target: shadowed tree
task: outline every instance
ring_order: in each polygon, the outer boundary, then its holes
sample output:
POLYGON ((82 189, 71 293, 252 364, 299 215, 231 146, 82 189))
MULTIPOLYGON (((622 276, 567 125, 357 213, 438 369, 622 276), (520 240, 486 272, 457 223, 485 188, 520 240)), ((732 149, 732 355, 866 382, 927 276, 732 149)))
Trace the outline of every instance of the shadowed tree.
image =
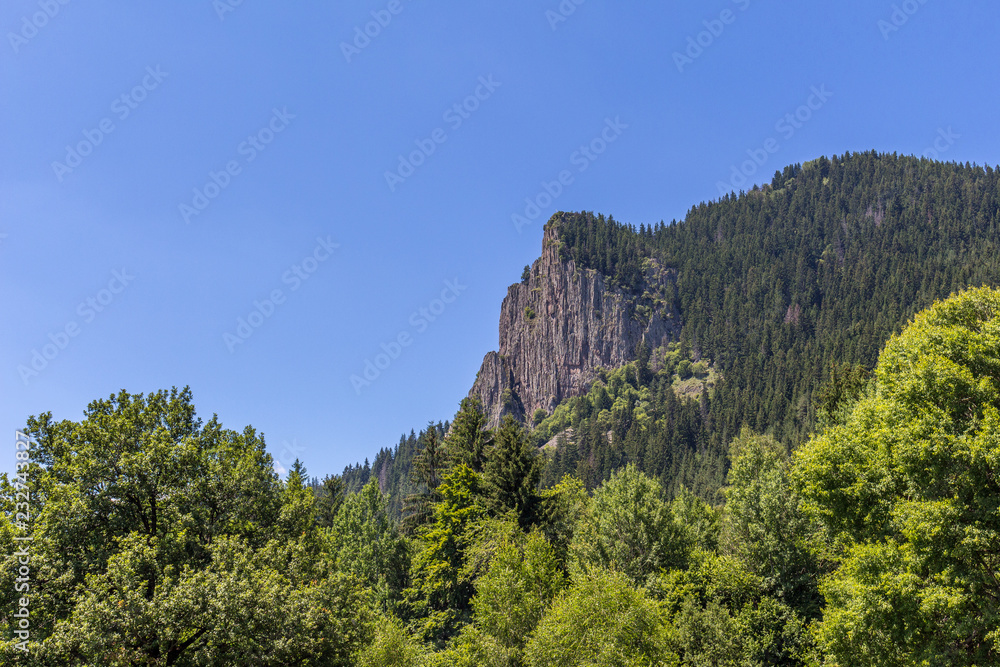
POLYGON ((541 498, 538 489, 543 461, 530 445, 525 430, 508 414, 496 434, 494 445, 484 467, 484 485, 492 510, 498 514, 505 514, 510 511, 514 512, 520 526, 524 529, 536 524, 541 519, 541 498))
POLYGON ((488 421, 482 410, 479 397, 468 397, 461 400, 460 409, 451 426, 451 430, 446 438, 446 452, 452 464, 464 464, 477 473, 482 472, 493 442, 494 432, 487 427, 488 421))
POLYGON ((418 485, 418 491, 405 499, 403 525, 405 532, 411 534, 430 520, 433 514, 433 505, 439 498, 437 490, 447 466, 447 456, 436 425, 430 423, 420 439, 422 447, 413 460, 411 472, 413 480, 418 485))

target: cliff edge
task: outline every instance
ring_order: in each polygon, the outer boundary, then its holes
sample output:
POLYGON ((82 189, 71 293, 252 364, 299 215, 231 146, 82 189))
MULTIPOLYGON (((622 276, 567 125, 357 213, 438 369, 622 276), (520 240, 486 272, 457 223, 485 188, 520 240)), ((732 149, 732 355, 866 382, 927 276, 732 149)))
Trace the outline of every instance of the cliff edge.
POLYGON ((640 293, 631 293, 611 284, 609 279, 594 270, 578 267, 574 261, 563 256, 559 232, 560 213, 547 223, 544 231, 541 256, 531 267, 527 281, 510 286, 501 307, 499 326, 499 349, 486 355, 469 395, 479 398, 492 426, 496 426, 506 413, 525 423, 540 408, 549 413, 564 399, 585 393, 598 367, 614 368, 634 360, 639 342, 644 340, 651 350, 679 337, 681 321, 678 314, 663 298, 676 273, 651 259, 644 260, 644 281, 640 293))

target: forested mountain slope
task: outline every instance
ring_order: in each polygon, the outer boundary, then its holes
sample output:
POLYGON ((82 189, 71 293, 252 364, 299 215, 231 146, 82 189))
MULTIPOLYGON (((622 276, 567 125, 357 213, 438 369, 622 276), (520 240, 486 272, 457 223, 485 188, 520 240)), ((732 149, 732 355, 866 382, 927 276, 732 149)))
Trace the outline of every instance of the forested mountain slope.
MULTIPOLYGON (((79 422, 32 415, 18 434, 18 474, 0 474, 0 623, 0 665, 333 665, 345 667, 444 667, 588 665, 984 666, 1000 662, 1000 289, 965 285, 997 282, 997 173, 990 170, 865 153, 790 167, 765 188, 693 209, 684 222, 635 229, 592 214, 558 214, 547 224, 547 255, 512 293, 519 309, 587 284, 615 303, 607 328, 564 299, 571 314, 540 309, 550 326, 510 319, 508 343, 539 351, 548 336, 571 342, 578 323, 621 364, 605 368, 589 357, 592 381, 573 384, 556 404, 535 409, 527 429, 511 410, 493 427, 494 408, 473 391, 450 423, 431 424, 364 464, 312 484, 298 460, 281 479, 262 435, 249 425, 238 431, 198 418, 189 387, 132 395, 127 390, 90 403, 79 422), (607 337, 636 334, 634 354, 607 337), (669 329, 651 336, 654 306, 669 329), (543 278, 543 265, 568 275, 543 278)), ((510 393, 540 388, 531 351, 508 365, 510 393)), ((568 346, 546 368, 573 358, 568 346)))
MULTIPOLYGON (((743 426, 772 435, 792 449, 816 426, 820 389, 851 365, 855 379, 865 374, 856 367, 872 368, 883 343, 919 310, 963 287, 1000 284, 1000 174, 994 169, 870 152, 837 156, 784 168, 768 186, 693 207, 684 220, 635 228, 592 213, 557 213, 546 225, 545 241, 559 252, 545 267, 601 276, 602 289, 623 296, 625 312, 642 332, 653 318, 671 317, 670 346, 662 334, 644 342, 648 358, 616 380, 605 375, 592 386, 579 382, 555 401, 544 395, 543 415, 506 411, 538 425, 534 442, 541 444, 569 425, 573 436, 555 439, 547 480, 571 470, 592 487, 630 460, 674 490, 682 483, 709 499, 724 480, 727 445, 743 426)), ((540 268, 536 262, 523 285, 511 286, 519 301, 501 322, 500 339, 541 348, 547 330, 538 320, 565 317, 566 313, 533 307, 530 300, 540 268)), ((524 363, 540 355, 521 355, 521 366, 506 365, 508 395, 477 391, 487 415, 498 415, 503 409, 487 401, 525 402, 518 392, 564 370, 524 363)), ((413 448, 382 452, 373 465, 389 480, 402 474, 413 448)), ((621 322, 604 330, 609 335, 628 328, 621 322)), ((579 274, 545 280, 581 281, 579 274)), ((629 360, 640 353, 629 346, 629 360)))

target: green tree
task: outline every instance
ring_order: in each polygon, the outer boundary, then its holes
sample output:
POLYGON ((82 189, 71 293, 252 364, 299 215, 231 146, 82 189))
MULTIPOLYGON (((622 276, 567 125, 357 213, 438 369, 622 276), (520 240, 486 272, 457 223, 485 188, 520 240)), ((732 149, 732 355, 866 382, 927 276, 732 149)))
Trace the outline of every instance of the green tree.
POLYGON ((549 544, 537 529, 526 535, 511 516, 507 518, 487 518, 471 529, 465 572, 469 579, 475 582, 476 593, 472 600, 473 623, 466 626, 443 654, 445 664, 475 667, 515 667, 523 665, 523 650, 528 637, 535 628, 549 604, 564 584, 565 578, 549 544))
POLYGON ((1000 559, 996 546, 1000 541, 1000 485, 996 482, 1000 463, 1000 292, 984 288, 966 291, 924 311, 886 345, 875 371, 875 387, 857 403, 845 422, 827 429, 796 454, 795 476, 806 506, 822 522, 829 535, 828 550, 840 565, 820 586, 828 604, 818 634, 821 644, 842 664, 873 665, 933 664, 976 665, 997 663, 1000 634, 1000 559))
POLYGON ((315 497, 312 491, 306 484, 307 477, 304 465, 300 461, 296 460, 289 472, 286 480, 281 489, 281 507, 278 519, 278 525, 284 534, 292 536, 298 536, 310 533, 315 524, 315 497))
POLYGON ((358 493, 347 496, 328 533, 328 544, 338 570, 352 575, 356 581, 374 594, 375 598, 383 610, 394 608, 407 582, 409 563, 408 543, 399 533, 397 525, 388 517, 387 496, 380 492, 377 480, 373 479, 358 493))
POLYGON ((693 552, 688 569, 676 569, 658 574, 649 586, 649 593, 661 601, 663 611, 672 628, 671 646, 686 665, 804 665, 809 656, 812 645, 805 622, 787 605, 767 594, 763 579, 750 571, 744 563, 730 556, 719 555, 698 549, 693 552))
POLYGON ((482 472, 493 442, 493 432, 488 427, 488 421, 482 410, 481 403, 478 397, 468 397, 461 400, 460 408, 453 422, 445 444, 448 457, 453 464, 464 464, 477 473, 482 472))
POLYGON ((822 602, 817 589, 820 565, 810 545, 817 528, 802 509, 800 496, 791 488, 790 462, 783 446, 769 436, 759 436, 746 429, 730 444, 732 463, 725 492, 726 499, 725 514, 726 551, 741 559, 751 571, 761 577, 768 593, 811 618, 819 615, 822 602))
POLYGON ((525 649, 526 663, 529 667, 575 667, 579 665, 592 665, 596 667, 638 667, 642 665, 678 665, 677 656, 669 649, 670 631, 662 618, 657 604, 643 592, 632 587, 628 578, 619 573, 595 570, 576 580, 573 586, 558 597, 531 637, 525 649))
POLYGON ((649 366, 650 354, 650 350, 644 339, 638 343, 636 350, 636 376, 637 386, 643 386, 647 384, 652 376, 649 366))
POLYGON ((522 653, 527 640, 542 617, 545 610, 562 587, 564 580, 551 547, 537 530, 527 535, 519 534, 516 540, 505 540, 498 550, 485 574, 476 581, 476 594, 472 601, 477 627, 492 640, 493 665, 517 665, 522 663, 522 653))
POLYGON ((576 527, 586 511, 590 499, 581 480, 571 475, 565 475, 555 486, 542 492, 542 498, 544 517, 542 528, 553 549, 558 562, 564 570, 568 569, 570 547, 576 527))
POLYGON ((870 370, 859 364, 841 364, 831 366, 828 378, 821 386, 815 397, 818 424, 822 427, 830 426, 836 421, 845 417, 851 406, 860 396, 871 377, 870 370))
POLYGON ((469 542, 467 532, 488 513, 481 503, 483 496, 480 476, 464 465, 458 464, 446 474, 439 488, 440 500, 433 507, 433 521, 418 531, 411 568, 412 587, 407 592, 407 598, 420 627, 422 636, 440 646, 468 623, 471 617, 471 599, 474 592, 473 582, 465 573, 466 553, 469 542))
POLYGON ((331 527, 345 499, 345 489, 343 478, 338 475, 328 475, 323 480, 316 493, 316 516, 317 524, 321 527, 331 527))
POLYGON ((398 619, 392 616, 379 619, 372 641, 359 652, 356 661, 356 667, 423 667, 429 664, 429 652, 418 640, 409 634, 398 619))
POLYGON ((527 529, 539 522, 541 509, 540 503, 541 499, 538 488, 541 475, 542 461, 531 446, 523 427, 508 415, 504 419, 496 434, 495 443, 485 464, 483 477, 484 485, 494 512, 501 515, 513 510, 522 529, 527 529))
MULTIPOLYGON (((28 480, 35 504, 34 541, 32 545, 32 648, 41 664, 79 665, 92 664, 208 665, 243 660, 267 666, 309 661, 346 665, 357 646, 367 638, 366 604, 357 586, 322 557, 313 521, 312 494, 296 472, 282 485, 261 437, 250 426, 241 433, 224 430, 215 418, 205 425, 196 417, 189 389, 143 395, 124 392, 90 403, 81 422, 53 421, 50 414, 29 418, 26 431, 37 444, 28 480)), ((0 565, 5 608, 12 607, 17 557, 8 554, 0 565)), ((0 650, 11 663, 17 658, 6 641, 0 650)), ((11 535, 7 525, 0 535, 11 535)))
POLYGON ((633 464, 615 472, 595 493, 576 528, 570 547, 571 569, 575 575, 601 569, 612 569, 626 574, 636 586, 644 586, 649 577, 664 568, 684 567, 693 545, 690 534, 676 519, 659 483, 638 470, 633 464))
POLYGON ((437 427, 432 422, 423 434, 421 440, 421 448, 418 454, 414 457, 412 467, 413 482, 418 486, 418 490, 407 498, 403 511, 403 525, 406 532, 411 534, 420 527, 430 521, 433 513, 433 504, 440 498, 437 489, 448 466, 447 452, 439 436, 437 427))
POLYGON ((211 565, 196 571, 163 565, 155 543, 148 546, 143 539, 123 539, 120 551, 109 560, 106 572, 87 578, 86 588, 77 595, 72 613, 64 620, 59 620, 36 652, 43 664, 76 665, 206 665, 247 663, 278 666, 292 663, 313 662, 349 666, 351 654, 368 640, 370 630, 364 595, 348 577, 301 564, 314 561, 297 545, 277 541, 260 550, 251 551, 245 541, 223 536, 210 546, 211 565), (150 594, 149 581, 155 577, 158 583, 150 594))
POLYGON ((707 551, 715 551, 718 546, 721 527, 720 511, 712 507, 682 485, 677 495, 670 504, 671 510, 675 523, 683 529, 684 535, 682 542, 707 551))

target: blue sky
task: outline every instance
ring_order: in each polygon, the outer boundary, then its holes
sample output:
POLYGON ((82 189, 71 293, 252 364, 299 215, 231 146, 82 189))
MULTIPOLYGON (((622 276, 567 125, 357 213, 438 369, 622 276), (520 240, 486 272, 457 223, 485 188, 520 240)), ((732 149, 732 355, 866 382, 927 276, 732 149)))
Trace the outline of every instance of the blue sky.
MULTIPOLYGON (((542 223, 556 210, 594 210, 634 224, 680 219, 692 205, 718 197, 721 188, 769 181, 776 169, 823 155, 872 149, 994 165, 999 161, 995 67, 1000 58, 992 4, 935 0, 766 3, 759 0, 637 3, 569 0, 520 3, 433 3, 409 0, 338 3, 187 0, 170 4, 8 0, 0 10, 0 359, 0 423, 11 439, 29 415, 51 410, 57 418, 79 419, 87 403, 123 388, 135 393, 190 384, 200 413, 237 430, 249 423, 265 433, 271 453, 286 466, 298 455, 313 475, 329 474, 395 443, 401 433, 453 415, 487 351, 497 348, 497 316, 507 287, 539 253, 542 223), (370 384, 360 384, 368 361, 370 384)), ((0 469, 14 468, 13 444, 0 469)))

